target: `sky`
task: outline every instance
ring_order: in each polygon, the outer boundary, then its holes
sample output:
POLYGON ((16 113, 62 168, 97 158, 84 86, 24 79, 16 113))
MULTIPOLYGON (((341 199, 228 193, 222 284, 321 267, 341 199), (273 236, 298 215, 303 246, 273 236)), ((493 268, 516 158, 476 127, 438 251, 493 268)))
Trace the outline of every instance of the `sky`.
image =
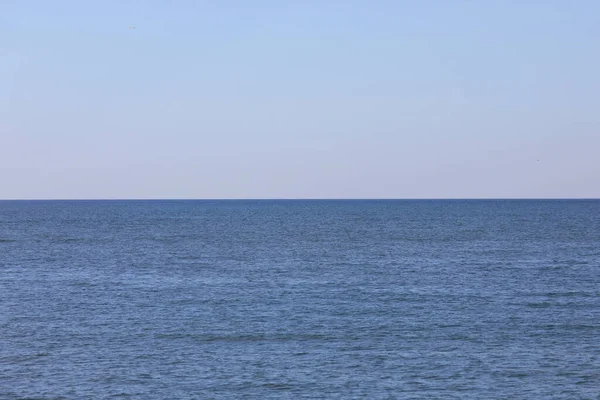
POLYGON ((309 198, 600 198, 600 2, 595 0, 411 1, 300 0, 296 1, 77 0, 1 0, 0 5, 0 199, 309 198))

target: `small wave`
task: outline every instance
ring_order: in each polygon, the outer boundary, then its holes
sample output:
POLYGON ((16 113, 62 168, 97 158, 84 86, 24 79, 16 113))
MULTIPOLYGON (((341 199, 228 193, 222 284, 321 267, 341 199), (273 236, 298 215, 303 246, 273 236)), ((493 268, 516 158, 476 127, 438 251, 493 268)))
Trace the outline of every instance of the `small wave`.
POLYGON ((597 325, 574 324, 548 324, 540 326, 543 330, 560 330, 577 331, 592 330, 596 330, 600 329, 597 325))
POLYGON ((324 340, 329 339, 330 337, 318 334, 294 334, 264 335, 260 334, 254 335, 220 335, 204 334, 206 335, 173 333, 174 334, 164 333, 160 333, 155 336, 158 339, 190 339, 208 343, 213 342, 228 342, 232 343, 239 342, 267 342, 290 341, 301 341, 324 340))
POLYGON ((509 372, 511 373, 507 373, 506 376, 512 378, 519 378, 523 379, 528 377, 531 375, 525 372, 509 372))
POLYGON ((97 284, 86 281, 76 281, 70 283, 69 286, 76 287, 94 287, 99 285, 97 284))
POLYGON ((269 389, 278 390, 288 390, 293 389, 293 385, 282 383, 265 383, 259 386, 269 389))
POLYGON ((93 242, 89 239, 85 238, 72 238, 66 237, 68 238, 55 238, 54 240, 58 243, 89 243, 93 242))
POLYGON ((546 296, 551 297, 594 297, 594 295, 590 293, 574 291, 570 291, 568 292, 550 292, 545 294, 546 296))
POLYGON ((44 397, 18 397, 14 400, 65 400, 68 398, 64 397, 50 397, 52 398, 44 397))
POLYGON ((532 308, 548 308, 552 306, 553 305, 549 302, 529 302, 531 303, 527 303, 526 306, 532 308))

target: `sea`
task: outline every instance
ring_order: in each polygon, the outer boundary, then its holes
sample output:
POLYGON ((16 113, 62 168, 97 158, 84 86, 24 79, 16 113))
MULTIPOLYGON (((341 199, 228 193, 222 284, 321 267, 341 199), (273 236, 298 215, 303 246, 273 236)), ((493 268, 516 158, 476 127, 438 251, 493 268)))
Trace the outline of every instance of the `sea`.
POLYGON ((600 399, 600 200, 225 200, 133 201, 0 201, 0 399, 600 399))

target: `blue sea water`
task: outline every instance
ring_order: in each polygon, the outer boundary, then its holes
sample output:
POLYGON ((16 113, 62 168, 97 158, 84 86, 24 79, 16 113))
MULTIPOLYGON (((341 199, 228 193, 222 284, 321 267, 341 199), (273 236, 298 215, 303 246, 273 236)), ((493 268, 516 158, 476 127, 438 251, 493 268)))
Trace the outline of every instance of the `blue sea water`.
POLYGON ((0 201, 0 399, 188 399, 231 398, 508 399, 600 399, 600 200, 394 201, 0 201))

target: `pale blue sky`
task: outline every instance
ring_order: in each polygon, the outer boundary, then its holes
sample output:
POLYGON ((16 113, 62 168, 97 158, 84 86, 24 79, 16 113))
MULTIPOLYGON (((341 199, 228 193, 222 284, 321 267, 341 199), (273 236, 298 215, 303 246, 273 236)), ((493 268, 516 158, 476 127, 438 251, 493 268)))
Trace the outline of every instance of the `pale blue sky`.
POLYGON ((128 1, 2 0, 0 4, 0 198, 465 198, 510 197, 600 197, 600 1, 507 0, 503 1, 128 1))

